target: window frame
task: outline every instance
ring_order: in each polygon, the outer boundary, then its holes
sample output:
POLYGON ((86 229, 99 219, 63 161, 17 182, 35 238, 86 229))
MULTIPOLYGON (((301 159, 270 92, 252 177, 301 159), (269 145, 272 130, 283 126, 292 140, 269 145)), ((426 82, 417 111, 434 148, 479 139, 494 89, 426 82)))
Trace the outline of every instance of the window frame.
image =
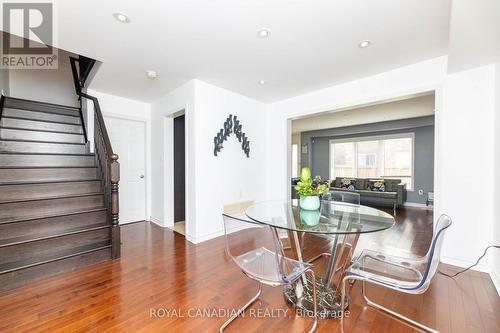
MULTIPOLYGON (((354 168, 355 174, 353 177, 357 178, 358 168, 358 147, 357 143, 361 142, 370 141, 378 141, 383 140, 394 139, 411 138, 411 148, 412 150, 410 155, 411 177, 410 175, 411 183, 411 189, 407 189, 407 191, 413 192, 415 188, 414 177, 415 179, 415 170, 414 166, 415 156, 415 132, 406 132, 404 133, 390 134, 386 134, 373 136, 353 137, 349 138, 333 139, 329 140, 329 175, 331 180, 335 179, 334 170, 335 167, 334 162, 334 144, 339 143, 355 143, 354 148, 354 168)), ((398 176, 384 176, 380 176, 380 178, 397 178, 398 176)), ((407 178, 407 176, 399 176, 407 178)))

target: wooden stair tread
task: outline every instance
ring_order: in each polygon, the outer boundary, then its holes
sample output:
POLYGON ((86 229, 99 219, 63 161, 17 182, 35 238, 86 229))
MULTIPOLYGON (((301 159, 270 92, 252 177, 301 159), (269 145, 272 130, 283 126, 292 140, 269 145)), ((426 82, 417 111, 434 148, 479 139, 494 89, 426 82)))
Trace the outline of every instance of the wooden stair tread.
POLYGON ((33 112, 37 112, 55 115, 61 115, 71 117, 80 118, 79 111, 79 109, 75 109, 74 112, 68 112, 60 113, 52 111, 46 110, 45 110, 25 109, 17 107, 11 106, 9 107, 4 107, 4 110, 8 110, 7 109, 15 111, 16 110, 26 111, 33 112))
POLYGON ((27 131, 37 132, 52 133, 68 134, 73 135, 82 135, 83 137, 83 133, 79 133, 68 131, 61 131, 42 129, 33 129, 20 127, 12 126, 2 126, 4 125, 0 126, 0 130, 1 129, 22 130, 27 131))
POLYGON ((25 236, 17 237, 8 239, 0 240, 0 248, 8 246, 12 246, 21 244, 26 243, 44 240, 70 235, 91 231, 108 228, 111 226, 100 223, 97 224, 70 228, 65 230, 61 230, 57 232, 47 233, 34 234, 25 236))
POLYGON ((95 178, 90 178, 68 179, 51 180, 45 181, 26 181, 4 182, 0 182, 0 187, 2 186, 23 185, 29 185, 50 184, 66 183, 87 182, 100 182, 101 180, 94 177, 95 178))
POLYGON ((55 169, 74 168, 97 168, 97 166, 93 165, 95 166, 5 166, 7 167, 0 166, 0 169, 55 169))
POLYGON ((14 119, 25 120, 35 122, 53 123, 60 124, 69 125, 73 125, 78 126, 82 124, 65 122, 51 120, 39 119, 35 119, 26 117, 18 116, 4 115, 3 114, 2 119, 6 118, 10 119, 14 119))
POLYGON ((87 144, 85 143, 72 142, 56 141, 48 141, 36 140, 22 139, 18 139, 2 138, 0 135, 0 143, 1 141, 10 142, 18 142, 37 143, 41 143, 56 144, 75 145, 81 145, 83 146, 87 144))
POLYGON ((75 111, 79 111, 79 107, 65 105, 46 102, 42 101, 32 100, 23 99, 23 98, 10 97, 5 96, 5 102, 4 107, 7 108, 13 108, 13 105, 18 106, 23 104, 33 105, 37 105, 49 107, 56 109, 62 109, 75 111))
POLYGON ((47 255, 36 257, 31 257, 30 259, 0 264, 0 274, 3 274, 15 271, 56 261, 76 256, 83 254, 92 252, 111 247, 111 241, 107 241, 105 242, 100 242, 78 247, 73 248, 68 250, 61 251, 47 255))
POLYGON ((61 212, 54 214, 40 214, 32 216, 27 216, 20 218, 15 219, 9 218, 0 218, 0 224, 4 224, 22 222, 36 220, 58 217, 81 214, 92 212, 102 211, 107 210, 107 208, 100 206, 96 207, 82 210, 70 210, 61 212))
POLYGON ((0 151, 0 154, 5 155, 40 155, 59 156, 95 156, 95 154, 93 153, 57 153, 53 152, 49 153, 26 152, 6 152, 0 151))
POLYGON ((72 194, 69 195, 51 196, 34 198, 24 199, 8 200, 0 201, 0 206, 1 204, 12 203, 24 202, 35 201, 49 200, 58 199, 73 198, 80 197, 95 196, 105 194, 102 192, 94 192, 90 193, 72 194))

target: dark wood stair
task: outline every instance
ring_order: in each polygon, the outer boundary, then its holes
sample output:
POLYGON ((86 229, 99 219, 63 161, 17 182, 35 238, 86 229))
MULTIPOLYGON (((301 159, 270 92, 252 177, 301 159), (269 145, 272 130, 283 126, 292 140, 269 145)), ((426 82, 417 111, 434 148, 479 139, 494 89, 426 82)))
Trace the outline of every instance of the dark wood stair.
POLYGON ((43 277, 112 258, 112 237, 109 208, 99 161, 94 153, 89 153, 79 108, 7 97, 2 97, 3 107, 0 112, 0 290, 12 288, 43 277))

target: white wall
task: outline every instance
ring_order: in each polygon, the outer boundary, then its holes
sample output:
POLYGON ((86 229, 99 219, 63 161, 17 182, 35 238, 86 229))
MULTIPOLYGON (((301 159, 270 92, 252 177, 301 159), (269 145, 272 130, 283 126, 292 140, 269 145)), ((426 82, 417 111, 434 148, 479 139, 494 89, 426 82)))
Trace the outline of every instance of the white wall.
MULTIPOLYGON (((98 98, 100 107, 104 117, 109 117, 133 120, 144 121, 146 125, 146 198, 146 216, 151 216, 152 198, 152 185, 151 154, 151 104, 101 92, 99 92, 88 88, 87 93, 98 98)), ((87 121, 88 126, 89 140, 93 142, 93 125, 92 121, 87 121)), ((88 115, 88 119, 93 119, 93 103, 89 101, 87 109, 88 115)), ((120 155, 119 150, 114 152, 120 155)))
POLYGON ((6 96, 8 96, 10 95, 9 90, 9 71, 6 69, 0 69, 0 89, 2 93, 6 96))
MULTIPOLYGON (((436 123, 436 138, 440 143, 440 162, 438 174, 440 192, 436 200, 435 216, 445 212, 453 218, 453 224, 448 232, 443 251, 443 261, 460 266, 465 266, 475 261, 492 241, 494 213, 494 139, 494 68, 492 65, 450 74, 445 78, 443 93, 443 108, 439 114, 439 125, 436 123)), ((486 257, 478 268, 489 272, 488 261, 486 257)))
MULTIPOLYGON (((9 96, 9 70, 0 68, 0 90, 2 90, 5 96, 9 96)), ((0 37, 1 41, 4 41, 6 37, 4 36, 8 33, 2 32, 0 32, 0 37)))
POLYGON ((196 80, 195 110, 196 114, 196 203, 197 217, 196 234, 194 240, 190 234, 188 239, 198 242, 223 234, 222 212, 225 204, 249 200, 262 200, 266 198, 266 192, 265 175, 268 167, 265 153, 267 146, 265 115, 265 104, 215 86, 196 80), (236 115, 241 122, 243 131, 250 140, 250 157, 247 158, 234 134, 224 143, 224 147, 217 157, 213 154, 214 145, 213 141, 214 137, 223 126, 225 120, 230 114, 236 115))
POLYGON ((71 106, 79 106, 78 97, 76 94, 72 74, 69 58, 72 54, 63 50, 58 50, 58 70, 53 70, 45 69, 9 70, 9 80, 10 88, 9 96, 46 102, 71 106))
POLYGON ((500 1, 496 0, 453 0, 451 15, 450 33, 449 42, 449 72, 452 73, 481 66, 500 61, 500 1))

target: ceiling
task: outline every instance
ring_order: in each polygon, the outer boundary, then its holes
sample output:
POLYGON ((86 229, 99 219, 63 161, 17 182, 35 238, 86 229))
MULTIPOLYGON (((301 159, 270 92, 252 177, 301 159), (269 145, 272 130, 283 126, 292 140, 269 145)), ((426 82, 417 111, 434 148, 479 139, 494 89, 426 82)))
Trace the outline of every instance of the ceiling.
POLYGON ((404 119, 433 115, 435 111, 435 96, 433 92, 412 97, 386 102, 354 108, 350 108, 343 110, 337 110, 303 118, 292 121, 292 133, 297 134, 303 132, 365 124, 404 119))
POLYGON ((325 0, 168 0, 162 1, 138 0, 58 0, 57 5, 58 41, 55 46, 100 60, 103 64, 94 80, 93 89, 145 101, 153 101, 191 79, 196 78, 265 102, 271 102, 442 55, 447 54, 451 0, 407 0, 403 1, 385 0, 370 1, 362 0, 339 1, 325 0), (113 18, 113 12, 123 12, 130 17, 131 23, 123 24, 113 18), (264 27, 270 30, 271 35, 265 39, 256 37, 257 31, 264 27), (153 81, 145 76, 146 69, 156 70, 160 77, 153 81), (369 39, 373 44, 365 49, 358 48, 358 42, 369 39), (259 84, 259 80, 266 80, 264 85, 259 84))

